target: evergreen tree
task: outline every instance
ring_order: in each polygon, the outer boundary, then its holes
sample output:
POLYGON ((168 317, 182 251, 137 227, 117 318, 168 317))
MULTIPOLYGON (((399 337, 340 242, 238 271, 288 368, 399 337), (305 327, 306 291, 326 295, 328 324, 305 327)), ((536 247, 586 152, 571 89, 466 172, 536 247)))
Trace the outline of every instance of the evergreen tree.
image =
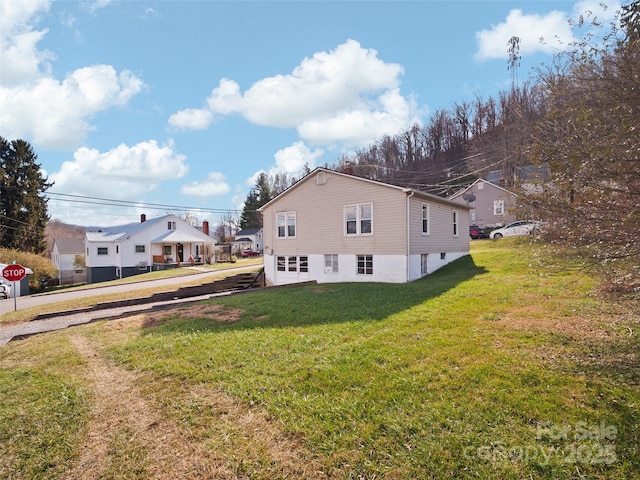
POLYGON ((30 144, 22 140, 9 141, 0 136, 0 219, 0 247, 8 248, 38 254, 45 252, 47 247, 46 238, 46 225, 49 219, 48 213, 47 200, 43 195, 46 190, 53 185, 42 174, 40 165, 36 163, 37 156, 30 144))
POLYGON ((254 186, 248 195, 244 205, 239 226, 241 229, 262 228, 262 216, 257 210, 268 202, 273 198, 271 184, 270 186, 269 178, 265 173, 261 173, 258 177, 254 186))

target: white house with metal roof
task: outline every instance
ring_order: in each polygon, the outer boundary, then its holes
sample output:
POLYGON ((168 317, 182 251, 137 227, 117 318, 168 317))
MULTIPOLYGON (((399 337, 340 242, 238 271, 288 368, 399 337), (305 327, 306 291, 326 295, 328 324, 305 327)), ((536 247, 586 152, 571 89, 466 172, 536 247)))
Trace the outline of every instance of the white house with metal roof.
POLYGON ((168 215, 148 220, 143 213, 140 222, 117 227, 86 233, 85 244, 87 284, 117 279, 151 271, 178 267, 182 265, 202 263, 206 245, 213 246, 213 240, 207 233, 209 225, 203 225, 203 231, 190 225, 175 215, 168 215))

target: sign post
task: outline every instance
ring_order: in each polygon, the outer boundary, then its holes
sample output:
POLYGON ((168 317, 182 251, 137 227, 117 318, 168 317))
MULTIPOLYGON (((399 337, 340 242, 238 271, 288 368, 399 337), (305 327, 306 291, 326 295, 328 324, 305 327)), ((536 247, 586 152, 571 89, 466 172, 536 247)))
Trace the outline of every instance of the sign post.
POLYGON ((5 267, 2 273, 3 277, 8 281, 13 282, 14 309, 15 312, 17 308, 16 282, 22 280, 26 275, 26 269, 22 266, 18 264, 12 264, 5 267))

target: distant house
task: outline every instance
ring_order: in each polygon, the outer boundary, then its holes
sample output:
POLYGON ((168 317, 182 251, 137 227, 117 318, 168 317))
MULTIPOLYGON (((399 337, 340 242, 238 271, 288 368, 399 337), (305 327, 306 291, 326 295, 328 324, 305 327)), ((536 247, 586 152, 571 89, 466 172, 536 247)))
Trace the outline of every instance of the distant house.
POLYGON ((208 223, 204 222, 203 231, 190 225, 175 215, 168 215, 148 220, 143 214, 140 222, 95 232, 87 232, 85 240, 87 283, 96 283, 130 276, 155 270, 160 270, 203 262, 206 245, 211 247, 214 241, 208 234, 208 223))
POLYGON ((251 250, 262 253, 263 247, 263 232, 262 228, 256 228, 252 229, 243 229, 237 232, 235 241, 233 243, 233 247, 235 251, 251 250))
POLYGON ((76 284, 85 282, 85 253, 84 240, 80 238, 65 238, 55 237, 51 258, 58 271, 58 279, 60 285, 76 284))
POLYGON ((308 281, 327 282, 375 282, 402 283, 416 280, 469 253, 469 224, 468 206, 416 190, 391 185, 321 168, 317 168, 259 209, 263 213, 264 255, 266 284, 277 285, 308 281))
POLYGON ((451 202, 452 201, 469 207, 469 221, 471 225, 477 225, 481 227, 491 227, 502 226, 516 220, 515 216, 512 212, 516 203, 517 195, 494 183, 483 179, 478 179, 469 186, 459 191, 450 197, 451 202))

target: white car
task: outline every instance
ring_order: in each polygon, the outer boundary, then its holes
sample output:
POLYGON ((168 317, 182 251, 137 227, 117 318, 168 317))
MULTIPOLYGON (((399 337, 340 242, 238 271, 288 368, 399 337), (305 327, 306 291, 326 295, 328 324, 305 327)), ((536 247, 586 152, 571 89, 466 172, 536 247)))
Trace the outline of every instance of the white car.
POLYGON ((497 229, 492 231, 489 235, 491 239, 496 239, 504 237, 513 236, 522 236, 531 234, 536 226, 536 222, 530 221, 516 221, 502 228, 497 229))
POLYGON ((6 299, 10 298, 10 286, 0 282, 0 296, 6 299))

